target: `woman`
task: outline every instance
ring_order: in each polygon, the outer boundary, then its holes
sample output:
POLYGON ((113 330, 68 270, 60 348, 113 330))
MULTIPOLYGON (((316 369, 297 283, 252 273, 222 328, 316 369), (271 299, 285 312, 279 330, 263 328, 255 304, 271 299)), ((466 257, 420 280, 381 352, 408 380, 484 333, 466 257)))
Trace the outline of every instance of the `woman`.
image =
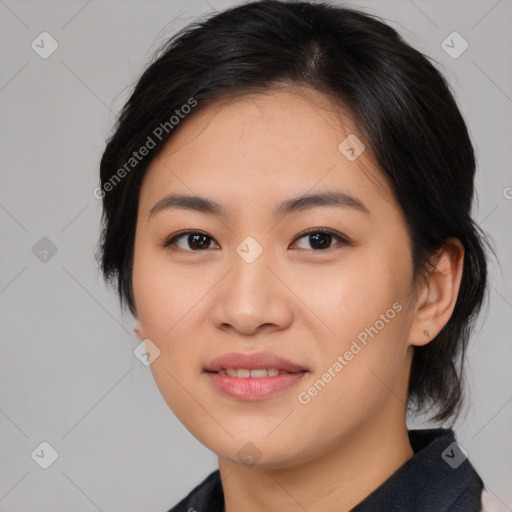
POLYGON ((105 279, 116 284, 122 302, 136 317, 136 334, 143 342, 155 381, 172 411, 198 440, 218 455, 219 467, 171 511, 296 511, 481 511, 483 483, 450 428, 407 430, 406 412, 427 413, 434 421, 454 423, 461 406, 464 353, 474 321, 485 297, 487 274, 484 236, 470 217, 476 160, 466 126, 446 83, 434 66, 379 19, 355 10, 317 3, 265 0, 234 7, 188 27, 169 40, 139 80, 121 114, 101 160, 101 188, 104 210, 100 257, 105 279))

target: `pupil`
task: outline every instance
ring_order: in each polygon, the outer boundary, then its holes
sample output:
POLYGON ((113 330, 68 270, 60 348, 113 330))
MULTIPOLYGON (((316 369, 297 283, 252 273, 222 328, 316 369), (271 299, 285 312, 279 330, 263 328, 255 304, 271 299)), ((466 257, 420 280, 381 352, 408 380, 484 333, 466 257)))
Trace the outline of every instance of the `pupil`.
POLYGON ((193 249, 207 247, 208 244, 202 244, 199 242, 202 238, 203 239, 203 243, 207 237, 204 235, 189 235, 189 244, 193 249), (194 247, 197 246, 199 247, 194 247))
POLYGON ((322 248, 326 246, 328 247, 330 241, 331 235, 326 233, 316 233, 318 234, 310 235, 310 242, 313 248, 322 248), (314 246, 319 244, 318 243, 318 242, 320 238, 320 247, 316 247, 314 246), (326 238, 327 240, 327 244, 325 244, 326 238))

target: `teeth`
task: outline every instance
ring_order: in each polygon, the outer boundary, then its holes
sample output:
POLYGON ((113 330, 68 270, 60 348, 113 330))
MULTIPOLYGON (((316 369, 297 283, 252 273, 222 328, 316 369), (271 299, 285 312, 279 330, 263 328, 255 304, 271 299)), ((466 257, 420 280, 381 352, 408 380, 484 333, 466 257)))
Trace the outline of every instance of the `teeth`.
POLYGON ((265 369, 255 369, 251 370, 247 369, 235 369, 230 368, 226 369, 217 371, 221 375, 227 375, 232 377, 245 378, 255 378, 271 376, 270 377, 276 376, 280 374, 289 373, 289 372, 283 370, 281 371, 277 369, 273 368, 265 369))

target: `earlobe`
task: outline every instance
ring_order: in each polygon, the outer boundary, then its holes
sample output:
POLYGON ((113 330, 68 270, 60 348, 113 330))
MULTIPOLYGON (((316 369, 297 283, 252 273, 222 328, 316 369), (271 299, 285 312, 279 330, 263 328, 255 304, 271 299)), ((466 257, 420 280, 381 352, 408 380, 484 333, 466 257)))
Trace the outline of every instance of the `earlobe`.
POLYGON ((448 322, 454 310, 460 287, 462 276, 464 256, 464 248, 461 242, 456 238, 452 237, 446 240, 442 248, 437 252, 433 261, 434 267, 425 280, 417 299, 415 316, 410 335, 410 345, 420 346, 425 345, 434 339, 437 335, 448 322))
POLYGON ((146 338, 145 337, 143 334, 143 332, 141 324, 139 320, 137 320, 134 329, 134 331, 139 339, 142 341, 146 338))

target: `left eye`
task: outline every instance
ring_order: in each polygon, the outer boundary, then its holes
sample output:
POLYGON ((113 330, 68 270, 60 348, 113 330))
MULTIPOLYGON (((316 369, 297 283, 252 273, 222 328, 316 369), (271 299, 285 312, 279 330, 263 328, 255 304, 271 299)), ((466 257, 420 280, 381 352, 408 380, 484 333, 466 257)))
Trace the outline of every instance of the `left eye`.
MULTIPOLYGON (((174 247, 188 252, 205 250, 211 248, 211 243, 214 239, 205 233, 197 231, 185 231, 170 238, 164 243, 164 247, 168 247, 174 249, 174 247), (178 242, 186 236, 185 244, 189 247, 180 247, 178 242)), ((347 239, 331 230, 314 228, 302 234, 294 240, 296 242, 302 239, 307 239, 312 248, 315 252, 324 251, 333 247, 331 244, 334 239, 338 239, 338 245, 344 245, 348 244, 347 239)), ((300 249, 311 250, 311 248, 303 247, 300 249)))
MULTIPOLYGON (((330 230, 316 228, 316 229, 309 230, 298 237, 296 240, 300 240, 306 237, 307 243, 312 245, 313 249, 317 249, 324 250, 334 247, 330 245, 334 238, 340 242, 336 245, 344 245, 348 243, 342 236, 330 230)), ((309 250, 307 247, 304 249, 309 250)))

